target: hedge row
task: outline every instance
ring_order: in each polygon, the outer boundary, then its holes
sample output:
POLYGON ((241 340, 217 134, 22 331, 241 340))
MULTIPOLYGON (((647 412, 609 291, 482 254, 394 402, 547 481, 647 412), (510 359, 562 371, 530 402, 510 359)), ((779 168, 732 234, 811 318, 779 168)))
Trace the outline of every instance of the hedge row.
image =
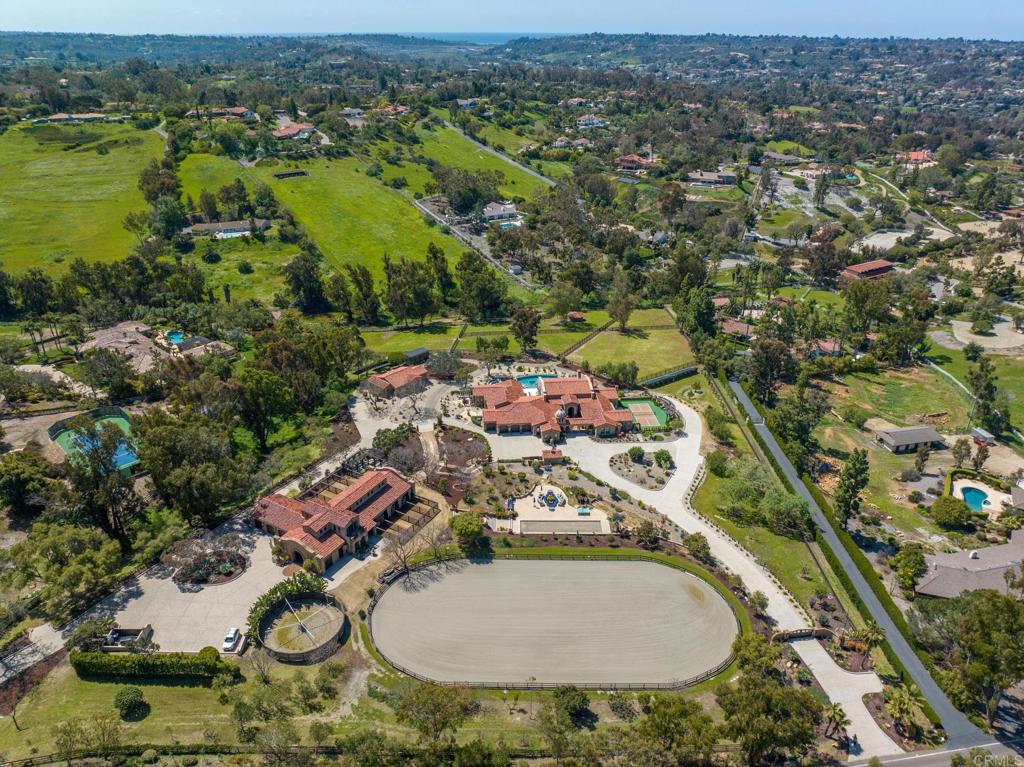
POLYGON ((72 652, 69 657, 71 665, 80 676, 155 677, 198 678, 208 679, 225 674, 235 676, 239 675, 239 666, 222 660, 214 647, 205 647, 198 654, 173 653, 136 654, 132 653, 72 652))
MULTIPOLYGON (((934 670, 930 657, 916 644, 913 634, 902 613, 892 600, 872 565, 844 528, 839 525, 830 504, 818 488, 805 474, 802 480, 829 522, 843 546, 866 581, 890 618, 929 672, 934 670)), ((844 588, 864 615, 870 617, 870 612, 837 557, 819 531, 818 536, 819 545, 844 588)), ((886 639, 881 646, 884 654, 904 682, 908 683, 912 680, 909 671, 886 639)), ((926 700, 921 708, 933 726, 941 726, 941 720, 926 700)))

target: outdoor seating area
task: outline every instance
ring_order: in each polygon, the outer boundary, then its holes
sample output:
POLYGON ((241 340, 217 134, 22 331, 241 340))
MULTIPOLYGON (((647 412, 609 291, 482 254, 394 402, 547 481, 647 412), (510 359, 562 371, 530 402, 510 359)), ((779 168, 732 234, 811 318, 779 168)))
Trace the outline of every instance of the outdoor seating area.
POLYGON ((611 526, 607 513, 589 506, 576 506, 571 503, 564 491, 554 485, 540 484, 527 495, 519 498, 509 497, 506 502, 506 508, 509 513, 509 518, 486 517, 487 524, 492 530, 517 534, 607 534, 611 532, 611 526))

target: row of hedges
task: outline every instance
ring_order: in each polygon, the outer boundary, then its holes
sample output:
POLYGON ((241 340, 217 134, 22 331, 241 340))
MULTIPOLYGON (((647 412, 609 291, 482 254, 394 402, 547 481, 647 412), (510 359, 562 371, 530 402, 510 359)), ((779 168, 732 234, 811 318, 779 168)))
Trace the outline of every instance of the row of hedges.
POLYGON ((239 666, 222 660, 218 651, 212 647, 204 647, 198 654, 174 653, 136 654, 130 653, 72 652, 69 657, 71 665, 79 676, 106 677, 162 677, 211 679, 221 675, 239 676, 239 666))
POLYGON ((251 608, 247 620, 247 629, 250 640, 254 642, 260 641, 260 623, 266 611, 286 597, 302 593, 307 594, 311 592, 320 593, 324 592, 326 588, 326 580, 318 574, 306 570, 302 570, 290 577, 278 583, 258 598, 251 608))
POLYGON ((977 480, 990 485, 1005 493, 1011 493, 1011 487, 1010 483, 1004 481, 990 474, 983 472, 977 472, 970 468, 963 467, 950 470, 947 474, 944 486, 944 495, 951 495, 952 488, 952 484, 955 480, 963 478, 977 480))
MULTIPOLYGON (((802 480, 820 508, 842 544, 887 614, 930 673, 934 670, 931 659, 924 650, 917 645, 912 631, 903 614, 892 600, 874 568, 846 530, 839 525, 830 504, 815 484, 805 475, 802 480)), ((870 612, 833 551, 819 531, 817 537, 819 545, 844 588, 864 615, 870 616, 870 612)), ((881 649, 904 683, 911 683, 910 673, 886 639, 881 645, 881 649)), ((941 720, 929 704, 924 700, 922 710, 935 727, 941 726, 941 720)))

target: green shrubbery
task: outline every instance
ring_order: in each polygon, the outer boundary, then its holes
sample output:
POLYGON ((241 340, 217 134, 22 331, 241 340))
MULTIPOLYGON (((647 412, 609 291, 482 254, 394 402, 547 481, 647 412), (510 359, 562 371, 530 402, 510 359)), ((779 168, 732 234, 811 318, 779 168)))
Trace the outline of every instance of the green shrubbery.
POLYGON ((258 598, 250 610, 247 622, 247 628, 250 639, 255 642, 259 640, 259 624, 268 609, 285 597, 301 593, 322 592, 326 589, 326 582, 319 574, 303 570, 277 584, 258 598))
POLYGON ((128 653, 118 654, 98 652, 72 652, 69 657, 71 665, 80 676, 153 677, 182 677, 213 678, 220 675, 236 676, 240 673, 237 665, 223 661, 215 647, 205 647, 198 654, 172 653, 138 654, 128 653))

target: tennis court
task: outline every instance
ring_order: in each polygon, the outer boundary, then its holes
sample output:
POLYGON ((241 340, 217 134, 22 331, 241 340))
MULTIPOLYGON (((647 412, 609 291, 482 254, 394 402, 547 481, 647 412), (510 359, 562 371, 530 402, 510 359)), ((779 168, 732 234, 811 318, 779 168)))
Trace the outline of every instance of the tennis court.
POLYGON ((629 409, 637 426, 642 429, 653 429, 662 428, 668 423, 668 416, 663 409, 651 400, 645 399, 641 400, 621 400, 621 404, 629 409))

